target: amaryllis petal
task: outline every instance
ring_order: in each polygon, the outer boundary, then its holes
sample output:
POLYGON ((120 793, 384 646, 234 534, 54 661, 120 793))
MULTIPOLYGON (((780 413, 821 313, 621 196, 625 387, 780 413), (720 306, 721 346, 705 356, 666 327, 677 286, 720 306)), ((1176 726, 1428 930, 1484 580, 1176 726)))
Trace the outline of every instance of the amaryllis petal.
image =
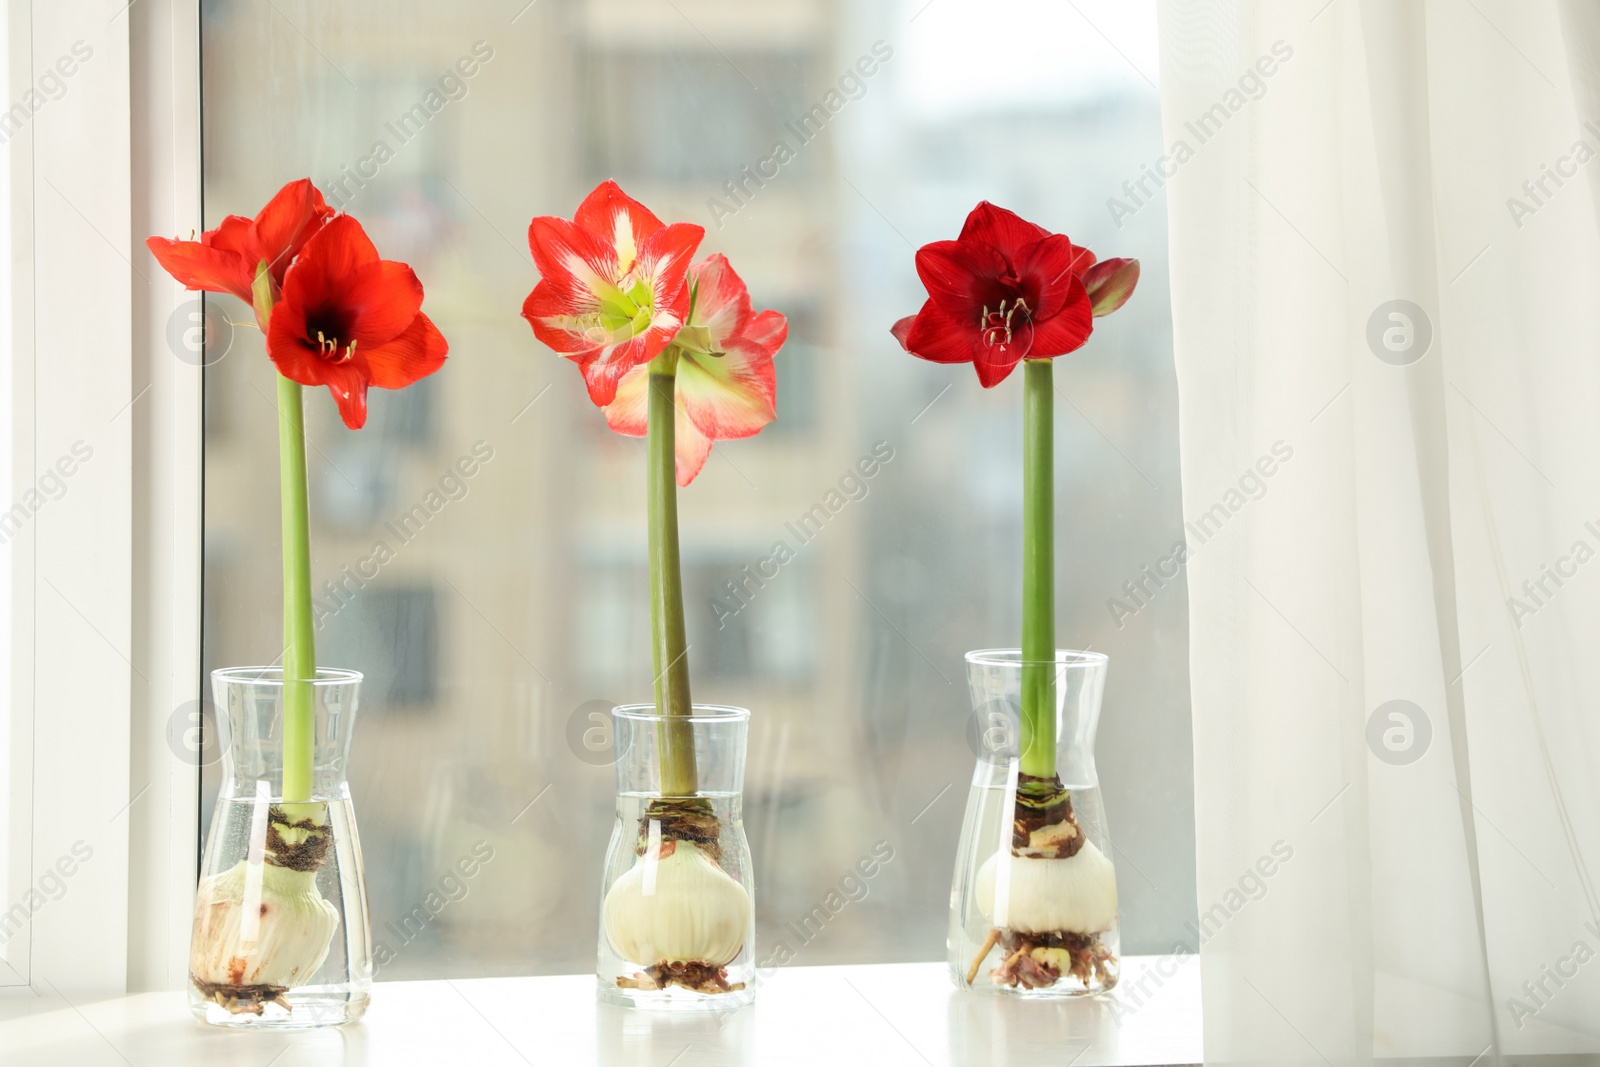
POLYGON ((203 234, 198 242, 152 237, 146 243, 162 267, 190 289, 229 293, 253 305, 253 285, 258 264, 268 262, 274 288, 280 287, 287 269, 302 247, 334 214, 308 178, 286 184, 253 219, 235 215, 227 216, 218 227, 203 234))
POLYGON ((742 334, 742 339, 744 346, 764 349, 770 359, 787 340, 788 323, 786 317, 777 311, 768 309, 755 314, 750 319, 742 334))
POLYGON ((1069 282, 1077 276, 1073 265, 1080 251, 1064 234, 1047 236, 1022 248, 1014 262, 1015 273, 1022 282, 1030 304, 1028 314, 1037 321, 1054 316, 1071 300, 1079 295, 1069 282))
POLYGON ((446 360, 448 345, 442 334, 425 314, 417 313, 408 328, 388 343, 363 351, 359 356, 368 366, 371 385, 389 389, 400 389, 439 369, 446 360))
MULTIPOLYGON (((590 398, 595 405, 603 408, 613 401, 621 378, 632 370, 649 362, 654 354, 647 354, 646 342, 652 340, 651 335, 640 335, 621 345, 610 347, 576 358, 590 398)), ((652 339, 661 343, 658 352, 670 342, 670 336, 664 338, 657 332, 652 339)))
POLYGON ((283 300, 274 307, 265 330, 268 354, 283 375, 304 384, 322 384, 320 380, 311 380, 312 372, 302 366, 305 361, 315 361, 314 350, 300 342, 307 335, 306 306, 302 300, 283 300))
POLYGON ((578 207, 572 222, 580 229, 596 235, 614 250, 620 271, 626 273, 638 257, 638 250, 645 240, 663 227, 663 223, 642 204, 628 196, 615 181, 608 180, 597 186, 578 207))
POLYGON ((285 185, 258 214, 251 225, 252 252, 257 261, 266 261, 274 277, 280 284, 289 265, 306 243, 334 213, 326 204, 321 194, 307 177, 285 185))
MULTIPOLYGON (((1009 264, 999 251, 985 244, 956 241, 940 241, 923 246, 916 254, 917 272, 932 299, 937 300, 946 311, 959 316, 969 311, 975 312, 987 304, 1000 302, 994 279, 1008 272, 1009 264)), ((971 318, 975 326, 978 317, 974 313, 971 318)))
POLYGON ((537 217, 531 221, 528 236, 530 249, 542 283, 553 296, 573 305, 572 314, 585 314, 599 310, 601 300, 621 295, 615 285, 620 276, 615 250, 594 233, 582 229, 567 220, 551 217, 537 217))
MULTIPOLYGON (((751 314, 747 288, 723 255, 713 254, 694 267, 694 303, 689 325, 701 332, 696 339, 710 350, 698 351, 685 342, 677 369, 677 400, 680 408, 709 440, 751 437, 776 417, 776 379, 773 356, 787 339, 787 319, 772 309, 751 314)), ((686 464, 680 448, 680 478, 687 466, 692 468, 686 478, 692 479, 700 464, 686 464)))
POLYGON ((563 292, 559 282, 547 277, 542 279, 524 301, 522 315, 530 324, 538 340, 561 355, 577 355, 589 352, 596 348, 620 343, 631 335, 631 330, 613 332, 598 322, 598 303, 591 297, 576 299, 563 292))
POLYGON ((1049 236, 1049 231, 987 201, 981 201, 967 216, 958 239, 962 244, 981 243, 1008 257, 1026 245, 1049 236))
POLYGON ((659 230, 643 243, 634 274, 651 284, 655 297, 656 322, 665 323, 669 318, 674 330, 688 321, 690 298, 687 282, 693 255, 704 235, 704 228, 695 224, 674 223, 659 230))
POLYGON ((608 426, 616 432, 631 436, 642 437, 646 435, 648 426, 649 371, 646 366, 640 366, 627 373, 619 382, 612 402, 603 409, 608 426))
MULTIPOLYGON (((674 421, 675 479, 678 486, 687 486, 701 470, 713 446, 713 438, 701 430, 689 413, 681 393, 684 364, 680 363, 675 383, 675 416, 674 421)), ((650 374, 646 367, 638 367, 623 377, 617 388, 614 401, 603 409, 608 426, 616 432, 635 437, 647 436, 650 374)))
POLYGON ((403 263, 379 260, 351 271, 343 297, 352 314, 350 334, 363 345, 380 346, 388 343, 416 324, 423 298, 423 287, 410 267, 403 263))
POLYGON ((719 345, 728 338, 743 335, 751 315, 751 304, 745 284, 732 269, 725 256, 718 253, 709 256, 694 268, 693 306, 691 324, 707 328, 714 345, 719 345))
POLYGON ((285 274, 284 295, 287 300, 290 285, 298 286, 297 292, 303 297, 305 293, 322 291, 332 278, 350 278, 359 268, 381 261, 375 248, 358 221, 353 216, 341 215, 325 225, 306 243, 301 256, 285 274))
POLYGON ((202 236, 202 243, 214 249, 234 252, 242 256, 248 256, 250 249, 251 231, 253 223, 251 219, 236 215, 226 216, 216 229, 209 231, 202 236))
POLYGON ((913 315, 903 317, 897 320, 891 327, 890 332, 903 349, 910 351, 908 340, 909 333, 917 317, 913 315))
POLYGON ((908 352, 931 362, 944 363, 972 362, 977 358, 981 345, 981 333, 975 323, 954 321, 940 306, 930 299, 911 323, 903 343, 908 352))
POLYGON ((1015 336, 1018 343, 1004 346, 978 346, 973 363, 982 388, 992 388, 1008 377, 1023 358, 1023 352, 1031 346, 1032 326, 1024 326, 1015 336))
POLYGON ((363 428, 367 416, 367 396, 368 382, 356 367, 328 366, 323 373, 324 383, 336 402, 343 422, 351 431, 363 428))
POLYGON ((189 290, 229 293, 248 303, 251 299, 251 287, 254 271, 239 252, 213 247, 199 241, 183 241, 153 236, 146 239, 147 247, 163 269, 189 290))
POLYGON ((1059 313, 1048 318, 1032 320, 1028 349, 1022 354, 1028 358, 1048 358, 1066 354, 1076 350, 1087 341, 1093 329, 1091 308, 1082 284, 1073 277, 1074 297, 1067 302, 1059 313))
POLYGON ((776 380, 772 356, 762 349, 738 345, 719 356, 683 355, 677 370, 677 397, 682 407, 704 433, 714 439, 734 439, 752 436, 776 417, 775 404, 776 380))
POLYGON ((1140 276, 1139 260, 1128 258, 1106 260, 1096 264, 1083 275, 1083 281, 1091 303, 1093 316, 1098 317, 1109 314, 1119 309, 1132 294, 1140 276))
POLYGON ((676 412, 674 436, 675 450, 675 480, 679 487, 687 487, 702 469, 713 447, 713 439, 701 431, 680 403, 676 412))

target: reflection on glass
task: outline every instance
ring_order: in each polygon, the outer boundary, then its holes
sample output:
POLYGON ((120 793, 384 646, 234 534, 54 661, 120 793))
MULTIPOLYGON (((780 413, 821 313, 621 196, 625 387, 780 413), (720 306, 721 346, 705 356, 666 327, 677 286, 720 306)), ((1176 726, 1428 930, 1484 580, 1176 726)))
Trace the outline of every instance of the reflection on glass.
MULTIPOLYGON (((422 3, 203 0, 206 224, 305 173, 425 281, 427 309, 454 346, 442 372, 404 394, 373 391, 369 427, 351 434, 326 403, 310 405, 314 564, 323 662, 365 673, 364 721, 349 775, 361 818, 379 979, 587 971, 593 964, 604 840, 614 815, 607 729, 588 713, 650 694, 642 442, 609 433, 572 371, 535 342, 517 310, 535 278, 524 235, 533 214, 562 214, 601 178, 614 177, 665 216, 706 226, 703 250, 735 258, 756 302, 789 314, 793 339, 779 356, 779 420, 755 440, 722 442, 679 503, 695 698, 752 708, 745 824, 757 871, 756 965, 941 959, 962 792, 973 767, 962 652, 1017 642, 1020 527, 1015 381, 985 393, 969 368, 926 365, 898 353, 887 326, 918 307, 913 248, 947 233, 984 196, 1145 268, 1139 294, 1083 352, 1058 366, 1058 629, 1062 642, 1111 653, 1120 667, 1106 694, 1099 757, 1120 851, 1143 873, 1122 879, 1123 951, 1169 951, 1194 907, 1183 583, 1152 584, 1141 571, 1182 539, 1162 199, 1114 221, 1106 200, 1163 152, 1155 90, 1153 4, 1079 4, 1129 58, 1120 57, 1068 7, 1026 0, 980 5, 802 0, 684 7, 630 0, 422 3)), ((275 497, 254 490, 276 479, 271 370, 253 333, 241 328, 228 355, 206 370, 205 667, 272 660, 279 642, 275 497)))

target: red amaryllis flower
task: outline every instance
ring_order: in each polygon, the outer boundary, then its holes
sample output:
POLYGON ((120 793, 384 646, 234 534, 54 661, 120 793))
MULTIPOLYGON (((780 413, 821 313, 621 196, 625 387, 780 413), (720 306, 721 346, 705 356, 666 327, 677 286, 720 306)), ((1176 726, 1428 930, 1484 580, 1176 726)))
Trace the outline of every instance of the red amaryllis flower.
POLYGON ((197 242, 155 237, 147 238, 147 246, 163 268, 189 289, 229 293, 253 306, 252 288, 259 262, 267 262, 275 293, 281 288, 286 271, 307 240, 335 214, 308 177, 286 184, 253 219, 230 214, 217 228, 205 232, 197 242))
MULTIPOLYGON (((774 310, 753 311, 746 287, 723 255, 714 254, 692 268, 692 306, 685 326, 673 340, 680 353, 675 376, 675 475, 678 486, 687 486, 701 470, 715 440, 750 437, 775 418, 775 372, 773 356, 787 338, 787 318, 774 310)), ((646 435, 649 369, 640 365, 622 377, 613 402, 603 410, 610 427, 633 437, 646 435)))
POLYGON ((304 385, 326 385, 338 404, 344 423, 353 430, 364 426, 368 385, 397 390, 437 370, 446 358, 447 342, 421 309, 424 288, 408 265, 381 259, 356 219, 342 214, 326 224, 307 241, 283 279, 282 300, 273 308, 267 330, 268 353, 281 374, 304 385))
POLYGON ((1021 359, 1051 358, 1076 350, 1092 333, 1092 318, 1115 311, 1128 299, 1138 279, 1138 262, 1129 258, 1096 262, 1094 253, 986 201, 971 211, 957 240, 927 244, 918 251, 915 265, 930 297, 917 315, 899 320, 890 331, 907 351, 926 360, 944 363, 973 362, 981 384, 988 389, 1006 378, 1021 359))
POLYGON ((603 182, 584 199, 572 221, 548 216, 533 218, 529 230, 530 248, 541 279, 525 301, 522 312, 539 340, 579 365, 592 401, 601 408, 613 402, 620 378, 662 352, 687 320, 690 292, 685 281, 691 258, 705 232, 701 226, 684 223, 665 224, 611 181, 603 182))

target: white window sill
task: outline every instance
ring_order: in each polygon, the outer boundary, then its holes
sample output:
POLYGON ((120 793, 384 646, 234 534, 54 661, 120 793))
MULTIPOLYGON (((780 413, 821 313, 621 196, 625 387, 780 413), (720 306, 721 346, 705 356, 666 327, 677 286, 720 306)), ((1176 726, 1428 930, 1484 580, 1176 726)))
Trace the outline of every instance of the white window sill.
POLYGON ((319 1067, 332 1064, 425 1065, 621 1064, 690 1067, 840 1063, 891 1065, 1071 1065, 1075 1067, 1200 1064, 1201 1060, 1199 958, 1125 957, 1122 983, 1111 998, 1028 1003, 954 992, 942 963, 781 969, 763 984, 755 1005, 728 1016, 709 1014, 663 1016, 596 1004, 593 976, 380 983, 366 1018, 358 1025, 319 1031, 240 1033, 202 1026, 193 1020, 181 993, 149 993, 97 1001, 17 992, 0 998, 0 1043, 8 1067, 71 1064, 87 1067, 221 1067, 319 1067), (1157 985, 1155 966, 1174 973, 1157 985))

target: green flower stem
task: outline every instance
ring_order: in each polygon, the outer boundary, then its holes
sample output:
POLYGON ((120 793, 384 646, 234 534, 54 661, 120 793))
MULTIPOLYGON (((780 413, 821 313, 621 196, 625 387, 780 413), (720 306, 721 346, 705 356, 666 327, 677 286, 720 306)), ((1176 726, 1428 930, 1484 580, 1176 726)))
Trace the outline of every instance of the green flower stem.
POLYGON ((1023 592, 1021 706, 1022 730, 1021 773, 1047 779, 1055 775, 1056 732, 1053 528, 1053 408, 1052 359, 1024 361, 1023 592))
POLYGON ((658 714, 668 718, 657 726, 661 792, 664 797, 692 797, 699 790, 692 729, 688 718, 692 715, 678 535, 675 465, 675 375, 679 353, 671 347, 649 365, 647 445, 648 457, 648 542, 655 702, 658 714))
MULTIPOLYGON (((280 374, 276 380, 279 421, 280 493, 283 590, 283 789, 284 810, 292 820, 310 817, 320 822, 320 807, 301 803, 311 799, 314 758, 314 695, 311 681, 317 676, 311 586, 306 447, 302 386, 280 374)), ((266 329, 274 301, 265 261, 258 266, 253 293, 258 320, 266 329)))
MULTIPOLYGON (((311 589, 306 452, 301 384, 279 375, 278 389, 284 600, 284 661, 283 797, 286 809, 295 802, 311 799, 314 741, 314 696, 310 682, 317 676, 311 589)), ((310 812, 289 811, 292 819, 310 812)))

